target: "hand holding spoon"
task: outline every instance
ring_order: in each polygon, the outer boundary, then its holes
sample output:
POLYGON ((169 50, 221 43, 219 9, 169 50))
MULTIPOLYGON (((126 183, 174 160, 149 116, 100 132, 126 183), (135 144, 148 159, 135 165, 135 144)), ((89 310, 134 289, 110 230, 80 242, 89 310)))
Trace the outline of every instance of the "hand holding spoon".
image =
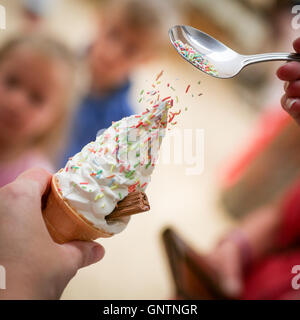
POLYGON ((207 34, 199 30, 189 26, 174 26, 169 31, 170 40, 180 55, 186 60, 205 73, 218 78, 231 78, 238 74, 243 68, 251 64, 270 61, 296 61, 300 62, 300 54, 292 53, 267 53, 252 55, 241 55, 207 34))

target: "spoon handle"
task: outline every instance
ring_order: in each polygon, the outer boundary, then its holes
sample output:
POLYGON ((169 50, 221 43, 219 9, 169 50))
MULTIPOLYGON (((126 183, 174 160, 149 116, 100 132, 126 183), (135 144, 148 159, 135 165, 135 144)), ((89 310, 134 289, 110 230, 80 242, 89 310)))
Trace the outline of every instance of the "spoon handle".
POLYGON ((245 55, 243 60, 244 66, 255 63, 270 61, 296 61, 300 62, 300 54, 292 53, 262 53, 264 54, 249 55, 245 55))

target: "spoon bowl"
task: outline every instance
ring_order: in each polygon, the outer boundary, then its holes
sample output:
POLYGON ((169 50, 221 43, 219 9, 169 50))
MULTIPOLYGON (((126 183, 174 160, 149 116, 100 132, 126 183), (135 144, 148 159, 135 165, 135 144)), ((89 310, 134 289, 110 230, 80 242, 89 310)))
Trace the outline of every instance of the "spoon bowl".
POLYGON ((236 52, 221 42, 215 39, 209 35, 201 31, 190 26, 178 25, 173 27, 169 31, 169 36, 173 45, 182 57, 198 69, 208 74, 217 78, 231 78, 238 74, 245 66, 255 63, 270 61, 300 61, 300 54, 290 53, 268 53, 253 55, 242 55, 236 52))

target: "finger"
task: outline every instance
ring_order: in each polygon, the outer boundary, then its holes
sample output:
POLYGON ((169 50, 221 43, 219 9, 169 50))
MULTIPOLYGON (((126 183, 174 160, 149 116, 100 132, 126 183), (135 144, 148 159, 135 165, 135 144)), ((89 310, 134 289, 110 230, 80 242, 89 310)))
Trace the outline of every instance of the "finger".
POLYGON ((293 46, 296 52, 299 53, 300 53, 300 37, 298 38, 293 42, 293 46))
POLYGON ((36 169, 31 169, 21 174, 15 181, 29 183, 36 186, 38 194, 41 196, 45 193, 50 186, 51 180, 51 174, 47 171, 43 169, 39 168, 34 168, 36 169))
POLYGON ((286 64, 280 67, 277 71, 277 75, 279 78, 280 79, 284 81, 295 81, 300 79, 300 63, 298 62, 293 61, 293 62, 286 63, 286 64))
POLYGON ((66 257, 71 265, 71 268, 76 271, 80 268, 82 268, 97 262, 102 259, 105 253, 104 249, 101 245, 96 242, 88 241, 74 241, 61 245, 67 257, 66 257))
POLYGON ((298 81, 286 82, 284 86, 285 92, 288 98, 289 97, 300 97, 300 80, 296 80, 298 81))
POLYGON ((285 94, 282 98, 281 100, 281 104, 284 109, 300 124, 300 99, 298 98, 293 98, 289 97, 285 94))

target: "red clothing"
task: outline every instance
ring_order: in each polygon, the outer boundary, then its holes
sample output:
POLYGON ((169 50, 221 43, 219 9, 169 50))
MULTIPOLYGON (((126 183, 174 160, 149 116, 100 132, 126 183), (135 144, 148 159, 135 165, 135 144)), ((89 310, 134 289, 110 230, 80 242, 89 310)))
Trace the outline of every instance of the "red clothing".
POLYGON ((252 266, 246 276, 244 283, 244 289, 241 299, 270 299, 274 300, 283 299, 300 299, 300 289, 298 290, 293 289, 292 284, 292 280, 295 275, 291 272, 294 265, 300 265, 300 249, 291 251, 270 256, 252 266))
POLYGON ((277 246, 281 251, 268 256, 260 261, 252 265, 246 274, 244 284, 244 291, 242 295, 242 299, 300 299, 300 290, 293 289, 292 284, 292 279, 296 276, 292 272, 293 265, 300 265, 300 182, 298 181, 287 194, 282 207, 282 223, 280 227, 277 239, 277 246))
POLYGON ((286 248, 286 247, 298 244, 300 245, 300 180, 298 180, 296 184, 294 184, 287 194, 284 202, 282 208, 282 213, 283 217, 282 222, 277 239, 277 244, 279 248, 286 248))

